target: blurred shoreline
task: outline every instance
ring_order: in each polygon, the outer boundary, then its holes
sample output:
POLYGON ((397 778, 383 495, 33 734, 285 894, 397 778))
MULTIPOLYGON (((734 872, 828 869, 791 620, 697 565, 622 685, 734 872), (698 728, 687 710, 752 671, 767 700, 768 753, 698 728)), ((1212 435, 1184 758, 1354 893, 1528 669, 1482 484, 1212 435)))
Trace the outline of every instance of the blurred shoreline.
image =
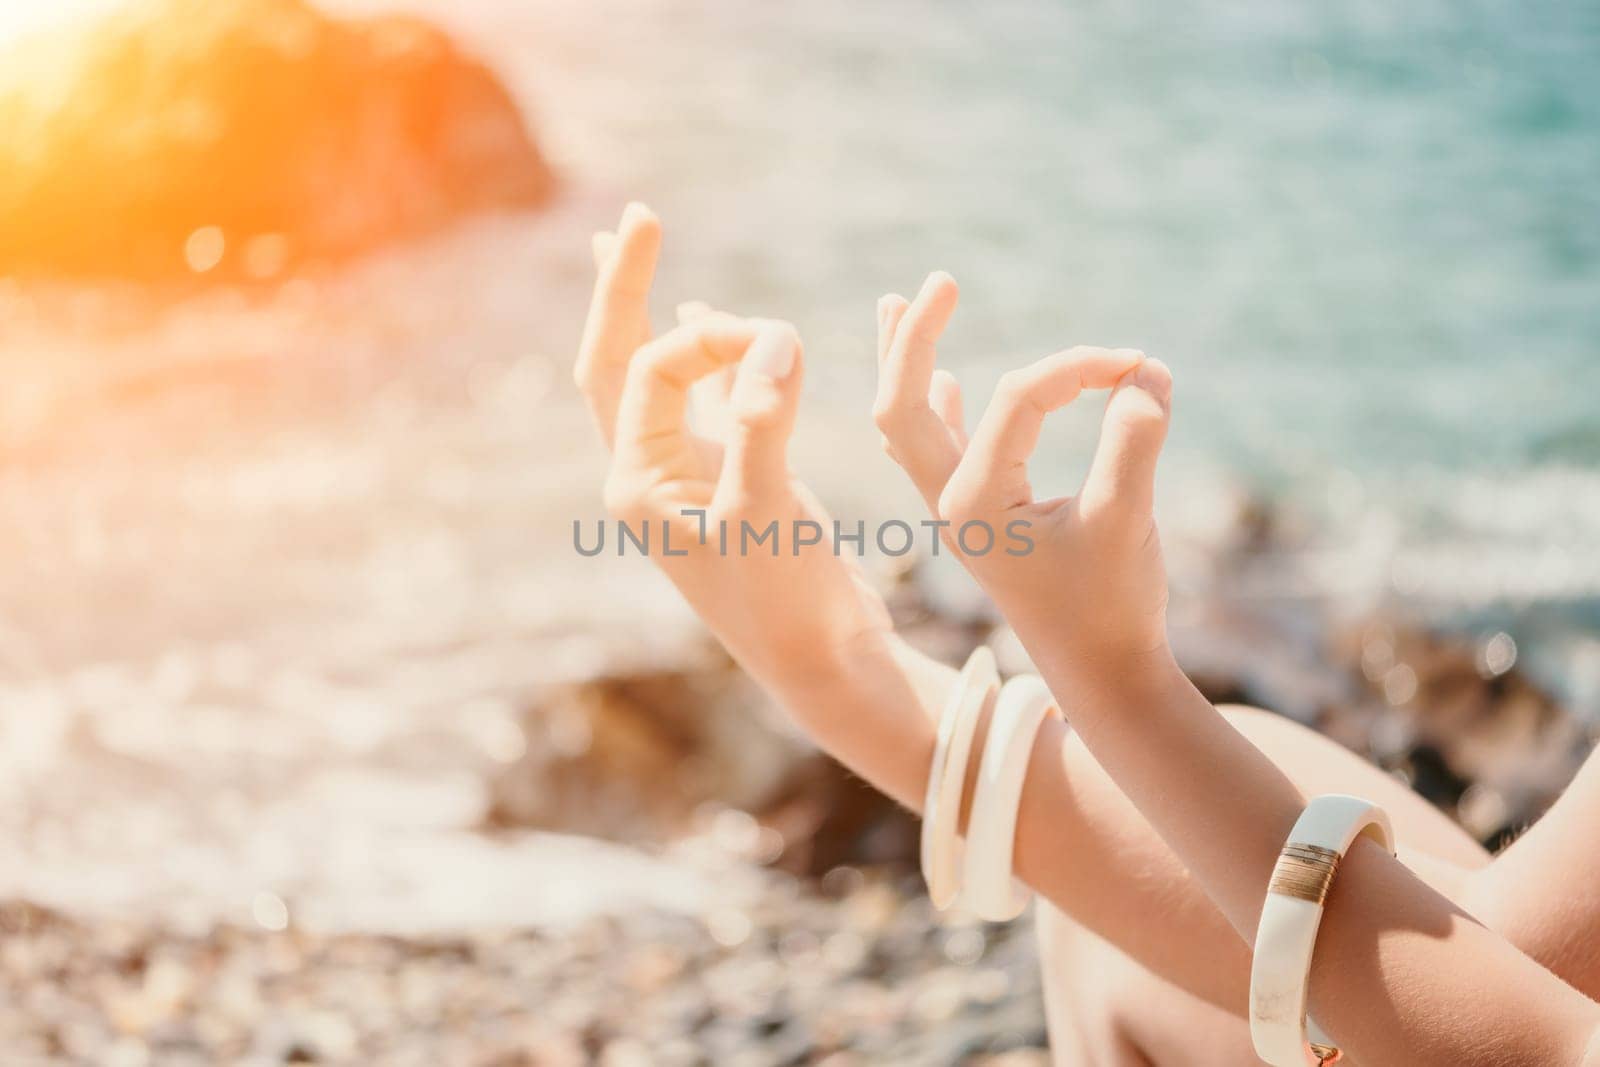
MULTIPOLYGON (((568 197, 540 217, 492 217, 274 292, 221 289, 201 298, 156 308, 132 291, 10 285, 4 357, 26 387, 7 393, 3 503, 12 566, 0 581, 9 609, 0 629, 0 677, 17 711, 1 720, 11 796, 9 891, 57 904, 42 888, 82 880, 84 841, 209 840, 197 863, 267 885, 280 858, 234 856, 229 838, 259 836, 264 811, 311 829, 330 789, 364 811, 388 793, 418 826, 474 826, 495 770, 526 755, 526 711, 553 693, 617 677, 707 670, 706 636, 648 560, 577 557, 570 524, 597 518, 604 460, 566 374, 589 274, 583 239, 609 205, 568 197), (61 787, 78 779, 94 787, 81 797, 61 787)), ((1569 748, 1596 729, 1600 647, 1583 623, 1512 600, 1434 604, 1398 589, 1380 555, 1355 568, 1327 549, 1293 504, 1185 478, 1180 464, 1160 510, 1172 577, 1174 642, 1215 693, 1272 706, 1396 767, 1422 727, 1413 706, 1430 698, 1424 663, 1405 664, 1396 649, 1467 665, 1487 693, 1513 668, 1562 712, 1569 748), (1203 524, 1188 523, 1198 492, 1209 497, 1203 524), (1483 648, 1500 643, 1494 670, 1483 666, 1483 648), (1347 584, 1351 569, 1390 577, 1347 584), (1385 720, 1380 744, 1364 735, 1385 720)), ((878 450, 867 419, 809 397, 797 443, 796 465, 842 519, 919 516, 920 504, 878 450)), ((907 616, 939 632, 933 651, 955 662, 994 622, 976 591, 948 560, 920 562, 907 616)), ((1566 763, 1538 746, 1537 784, 1503 767, 1493 785, 1507 824, 1474 828, 1489 838, 1527 816, 1566 763)), ((142 845, 127 850, 127 883, 171 886, 142 845)), ((908 560, 871 559, 868 566, 884 583, 903 582, 908 560)), ((298 832, 283 828, 275 850, 311 856, 298 832)), ((254 888, 230 890, 237 918, 254 888)), ((351 830, 369 852, 383 833, 351 830)))

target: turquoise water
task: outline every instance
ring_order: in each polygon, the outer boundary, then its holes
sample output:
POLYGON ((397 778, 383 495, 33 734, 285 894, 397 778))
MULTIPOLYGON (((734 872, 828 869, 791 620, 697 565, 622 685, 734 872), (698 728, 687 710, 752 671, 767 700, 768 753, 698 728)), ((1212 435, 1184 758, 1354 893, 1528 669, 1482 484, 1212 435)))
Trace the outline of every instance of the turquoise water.
MULTIPOLYGON (((796 319, 813 350, 813 389, 827 402, 865 405, 873 298, 886 289, 912 290, 928 268, 948 268, 963 284, 963 303, 944 350, 978 404, 1003 368, 1079 340, 1138 345, 1169 360, 1177 373, 1180 405, 1165 488, 1174 513, 1200 512, 1221 483, 1282 497, 1329 547, 1360 545, 1395 571, 1401 593, 1580 600, 1600 590, 1591 550, 1600 531, 1600 7, 1590 4, 1119 5, 1012 0, 997 3, 767 4, 617 0, 581 5, 479 1, 468 10, 429 3, 504 67, 537 116, 549 147, 578 185, 650 200, 667 218, 676 291, 796 319)), ((1088 419, 1045 442, 1064 474, 1079 465, 1088 419)))

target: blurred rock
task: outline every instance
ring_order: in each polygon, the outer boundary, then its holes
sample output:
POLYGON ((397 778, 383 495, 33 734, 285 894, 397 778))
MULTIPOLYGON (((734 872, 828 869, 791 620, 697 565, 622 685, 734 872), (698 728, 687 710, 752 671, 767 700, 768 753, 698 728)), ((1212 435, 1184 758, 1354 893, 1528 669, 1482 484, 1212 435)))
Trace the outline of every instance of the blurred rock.
POLYGON ((1175 599, 1168 615, 1173 648, 1186 672, 1213 703, 1251 703, 1306 723, 1375 764, 1396 773, 1485 844, 1496 847, 1538 817, 1568 783, 1590 748, 1584 722, 1543 689, 1518 665, 1517 641, 1506 632, 1466 633, 1388 609, 1354 623, 1341 621, 1327 598, 1308 594, 1298 558, 1304 532, 1266 501, 1245 496, 1210 552, 1210 577, 1175 599))
POLYGON ((724 657, 709 665, 604 678, 556 691, 523 714, 524 754, 491 781, 490 825, 545 828, 629 841, 656 838, 680 829, 698 806, 710 802, 746 810, 762 807, 784 792, 799 767, 811 760, 815 748, 779 723, 758 687, 724 657))
POLYGON ((1589 742, 1582 723, 1515 665, 1514 644, 1499 632, 1479 639, 1379 619, 1348 630, 1336 640, 1333 657, 1364 687, 1365 701, 1326 708, 1319 725, 1377 763, 1400 771, 1431 801, 1456 817, 1471 833, 1493 845, 1535 820, 1565 787, 1588 752, 1589 742))
MULTIPOLYGON (((524 754, 491 781, 488 823, 494 827, 536 827, 630 841, 655 840, 687 828, 690 816, 706 805, 729 808, 739 832, 717 834, 731 851, 812 879, 844 865, 863 864, 907 870, 916 864, 919 824, 916 817, 818 750, 774 710, 761 690, 718 650, 699 661, 671 669, 605 677, 552 693, 523 715, 524 754)), ((916 569, 897 578, 888 595, 897 626, 910 642, 944 662, 960 664, 991 630, 987 618, 951 618, 932 605, 916 569)))
POLYGON ((194 276, 270 282, 306 263, 344 258, 396 237, 420 233, 482 209, 535 207, 552 192, 554 180, 510 94, 489 70, 428 24, 402 16, 353 21, 326 18, 301 0, 138 0, 97 24, 27 40, 0 60, 0 209, 0 273, 169 279, 194 276))
POLYGON ((817 754, 798 767, 775 797, 760 813, 763 823, 778 832, 783 846, 775 865, 789 873, 818 878, 841 866, 859 864, 914 869, 918 861, 920 819, 824 754, 817 754))

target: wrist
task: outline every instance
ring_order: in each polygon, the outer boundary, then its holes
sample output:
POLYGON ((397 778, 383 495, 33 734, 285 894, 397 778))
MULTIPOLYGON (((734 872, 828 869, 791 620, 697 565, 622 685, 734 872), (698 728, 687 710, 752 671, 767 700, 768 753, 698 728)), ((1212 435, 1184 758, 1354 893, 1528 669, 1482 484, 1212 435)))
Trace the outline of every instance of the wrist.
POLYGON ((1148 650, 1091 657, 1058 657, 1048 663, 1040 663, 1040 668, 1053 687, 1071 724, 1088 739, 1102 726, 1134 719, 1145 722, 1171 709, 1186 708, 1199 694, 1177 663, 1169 647, 1164 643, 1148 650))
POLYGON ((856 638, 808 659, 808 668, 763 681, 769 691, 801 725, 816 744, 860 776, 911 810, 920 810, 933 749, 938 716, 958 672, 916 651, 889 628, 862 631, 856 638))
POLYGON ((690 600, 710 630, 738 664, 772 696, 789 705, 817 690, 833 689, 847 683, 855 661, 893 633, 887 610, 876 613, 829 598, 800 612, 790 611, 782 596, 752 603, 751 593, 741 591, 741 601, 731 606, 723 603, 698 604, 690 600))
POLYGON ((842 638, 829 639, 815 635, 806 638, 801 648, 774 651, 762 679, 774 696, 808 720, 835 709, 841 709, 860 702, 866 694, 882 688, 885 679, 902 673, 900 664, 909 647, 890 627, 864 627, 842 638))

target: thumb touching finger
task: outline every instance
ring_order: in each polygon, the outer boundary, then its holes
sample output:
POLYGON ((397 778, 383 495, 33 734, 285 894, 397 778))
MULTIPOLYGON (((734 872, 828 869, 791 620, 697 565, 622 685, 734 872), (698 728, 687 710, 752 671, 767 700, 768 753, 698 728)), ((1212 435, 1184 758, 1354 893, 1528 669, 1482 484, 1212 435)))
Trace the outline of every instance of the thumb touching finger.
POLYGON ((1112 394, 1103 419, 1100 440, 1080 500, 1080 512, 1087 518, 1105 516, 1133 523, 1148 521, 1153 512, 1155 474, 1169 424, 1173 380, 1170 370, 1158 359, 1146 359, 1123 377, 1112 394))

